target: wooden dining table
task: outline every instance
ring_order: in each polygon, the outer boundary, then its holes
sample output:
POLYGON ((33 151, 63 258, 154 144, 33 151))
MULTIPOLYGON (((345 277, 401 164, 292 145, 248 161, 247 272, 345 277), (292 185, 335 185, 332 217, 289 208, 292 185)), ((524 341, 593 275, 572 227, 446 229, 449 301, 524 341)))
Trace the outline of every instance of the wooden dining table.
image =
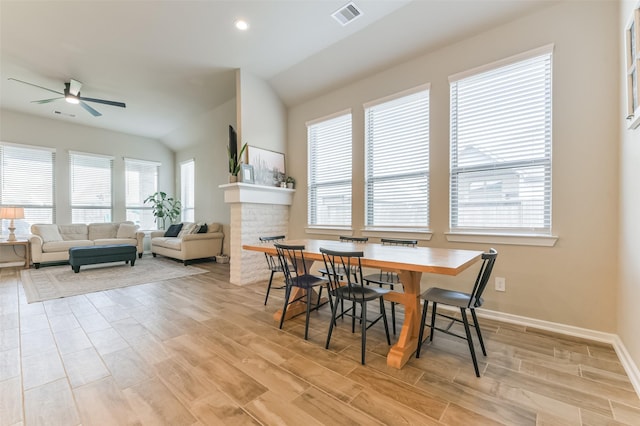
MULTIPOLYGON (((321 248, 342 251, 363 251, 361 262, 363 267, 384 269, 398 273, 404 292, 393 291, 385 295, 386 300, 404 305, 405 316, 401 331, 395 344, 391 347, 387 356, 387 366, 401 368, 409 359, 417 348, 420 322, 420 282, 423 273, 443 274, 453 276, 457 275, 481 259, 482 251, 443 248, 395 246, 372 243, 343 242, 332 240, 301 239, 283 241, 282 244, 299 245, 306 247, 303 252, 308 269, 314 261, 322 261, 321 248)), ((243 249, 277 255, 275 247, 271 244, 243 245, 243 249)), ((286 319, 305 311, 305 305, 301 302, 299 306, 293 306, 287 309, 286 319)), ((274 314, 274 319, 279 321, 282 314, 282 309, 274 314)))

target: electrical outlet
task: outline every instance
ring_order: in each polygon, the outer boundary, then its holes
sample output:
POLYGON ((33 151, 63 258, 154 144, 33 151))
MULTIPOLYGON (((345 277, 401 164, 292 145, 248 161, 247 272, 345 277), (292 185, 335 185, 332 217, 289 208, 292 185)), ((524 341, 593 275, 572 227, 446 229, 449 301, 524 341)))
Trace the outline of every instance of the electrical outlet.
POLYGON ((501 277, 496 277, 495 280, 495 290, 503 292, 506 291, 506 282, 505 278, 501 277))

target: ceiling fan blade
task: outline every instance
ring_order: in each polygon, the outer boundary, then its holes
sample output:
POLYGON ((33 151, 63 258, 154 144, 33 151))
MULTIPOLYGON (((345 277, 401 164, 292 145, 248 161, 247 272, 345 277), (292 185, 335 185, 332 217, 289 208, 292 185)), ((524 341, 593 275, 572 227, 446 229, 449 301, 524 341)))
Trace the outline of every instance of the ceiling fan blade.
POLYGON ((102 115, 102 114, 84 102, 80 100, 80 104, 83 108, 94 116, 97 117, 102 115))
POLYGON ((64 93, 60 92, 50 89, 31 83, 20 80, 13 78, 8 78, 8 80, 12 80, 21 83, 36 87, 61 95, 64 95, 64 93))
POLYGON ((44 99, 45 100, 30 101, 33 103, 44 104, 52 102, 61 99, 65 99, 62 97, 56 97, 58 98, 44 99))
POLYGON ((76 80, 71 79, 70 82, 69 91, 72 95, 77 96, 78 96, 82 85, 82 83, 76 80))
POLYGON ((107 100, 92 98, 82 97, 78 97, 80 100, 85 101, 98 103, 119 107, 126 108, 126 104, 122 102, 111 101, 107 100))

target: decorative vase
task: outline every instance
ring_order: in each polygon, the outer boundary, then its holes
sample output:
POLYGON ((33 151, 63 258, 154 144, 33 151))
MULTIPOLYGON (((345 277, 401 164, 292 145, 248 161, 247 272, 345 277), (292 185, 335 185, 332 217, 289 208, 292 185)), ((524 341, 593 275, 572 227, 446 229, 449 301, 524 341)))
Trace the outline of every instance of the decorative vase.
POLYGON ((293 183, 287 183, 287 188, 289 189, 293 189, 294 185, 293 183))
POLYGON ((236 183, 237 181, 237 175, 229 175, 229 183, 236 183))

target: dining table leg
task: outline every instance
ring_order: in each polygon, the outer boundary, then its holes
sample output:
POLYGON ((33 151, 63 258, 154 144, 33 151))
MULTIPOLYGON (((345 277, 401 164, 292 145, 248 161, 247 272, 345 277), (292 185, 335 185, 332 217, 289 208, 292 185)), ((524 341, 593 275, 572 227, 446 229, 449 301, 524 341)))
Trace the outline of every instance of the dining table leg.
POLYGON ((407 271, 397 271, 404 290, 404 293, 394 292, 390 292, 384 296, 385 300, 400 303, 404 305, 405 317, 397 342, 391 347, 387 356, 387 366, 400 369, 411 357, 417 348, 420 320, 420 301, 419 303, 421 272, 407 271))

